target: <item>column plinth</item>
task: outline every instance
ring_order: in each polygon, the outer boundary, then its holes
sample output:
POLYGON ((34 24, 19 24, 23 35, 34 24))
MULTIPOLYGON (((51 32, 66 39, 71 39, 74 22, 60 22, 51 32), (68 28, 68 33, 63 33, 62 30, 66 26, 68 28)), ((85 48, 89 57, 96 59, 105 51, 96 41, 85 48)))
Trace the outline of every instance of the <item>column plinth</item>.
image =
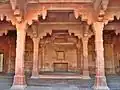
POLYGON ((104 24, 101 22, 97 22, 93 24, 95 32, 95 43, 96 57, 96 71, 95 82, 93 88, 95 90, 109 90, 108 86, 107 85, 105 74, 104 65, 104 54, 103 39, 103 30, 104 24))
POLYGON ((25 76, 21 75, 15 75, 14 78, 14 83, 13 81, 14 85, 26 85, 25 78, 25 76))
POLYGON ((106 77, 105 76, 101 76, 97 75, 99 76, 96 75, 95 79, 96 77, 95 82, 95 83, 93 87, 94 89, 95 90, 109 90, 108 86, 107 88, 106 77))
POLYGON ((16 25, 17 33, 17 39, 16 52, 15 67, 15 74, 12 87, 10 88, 13 89, 18 89, 21 88, 19 89, 24 88, 27 86, 25 79, 24 70, 24 58, 25 44, 26 30, 26 24, 25 23, 21 23, 16 25))

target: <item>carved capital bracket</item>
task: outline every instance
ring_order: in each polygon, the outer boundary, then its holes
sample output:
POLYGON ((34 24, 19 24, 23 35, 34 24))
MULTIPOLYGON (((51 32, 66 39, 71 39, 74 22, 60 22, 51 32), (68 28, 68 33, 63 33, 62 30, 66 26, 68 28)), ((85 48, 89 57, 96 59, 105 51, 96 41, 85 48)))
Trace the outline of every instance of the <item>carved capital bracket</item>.
POLYGON ((89 39, 93 34, 94 36, 94 32, 90 29, 90 25, 87 24, 83 26, 83 34, 82 38, 88 38, 89 39))
POLYGON ((30 26, 31 25, 32 25, 33 22, 31 21, 36 20, 38 20, 38 16, 42 16, 42 19, 45 20, 47 16, 47 10, 49 9, 44 6, 39 7, 41 8, 37 8, 34 10, 30 10, 29 12, 29 9, 26 15, 25 14, 25 18, 30 26))
POLYGON ((88 23, 86 24, 90 24, 89 25, 93 23, 94 20, 92 16, 92 11, 86 10, 75 9, 74 12, 75 17, 77 20, 80 16, 81 17, 81 21, 86 21, 88 23))
POLYGON ((30 28, 29 26, 27 30, 27 35, 31 37, 32 38, 39 38, 39 36, 38 27, 39 27, 38 22, 37 24, 36 22, 32 24, 30 28))
POLYGON ((100 32, 102 32, 104 27, 104 22, 96 22, 93 24, 93 28, 95 32, 95 33, 100 32))
POLYGON ((34 38, 39 37, 38 28, 38 24, 36 23, 34 24, 32 24, 32 35, 34 38))
POLYGON ((114 17, 116 17, 118 21, 120 18, 120 9, 119 11, 120 8, 118 7, 112 7, 110 8, 109 9, 105 15, 104 17, 104 21, 103 21, 105 25, 107 25, 109 21, 113 21, 114 19, 114 17))
POLYGON ((77 44, 76 42, 76 48, 79 49, 81 48, 80 41, 80 39, 77 44))
POLYGON ((98 40, 103 41, 103 36, 102 38, 103 34, 104 22, 95 22, 93 25, 93 29, 95 33, 96 41, 98 40))
POLYGON ((47 15, 47 10, 43 5, 41 13, 42 15, 43 20, 45 20, 47 15))
POLYGON ((14 15, 15 18, 17 23, 20 23, 24 21, 25 19, 24 20, 24 16, 26 13, 26 7, 27 1, 25 0, 10 0, 10 2, 14 15))
POLYGON ((0 20, 3 21, 8 21, 9 22, 10 21, 14 26, 16 22, 16 20, 13 13, 9 8, 8 10, 8 5, 7 7, 6 5, 7 9, 3 9, 6 7, 3 5, 3 8, 0 8, 0 20))
POLYGON ((16 23, 16 27, 17 33, 21 33, 26 34, 27 28, 28 28, 27 23, 28 22, 22 22, 20 23, 16 23))
POLYGON ((40 39, 39 37, 33 37, 32 39, 35 46, 36 44, 39 45, 40 39))
POLYGON ((14 11, 14 15, 16 19, 16 22, 21 23, 23 20, 22 11, 21 13, 20 9, 15 9, 14 11))
POLYGON ((88 43, 89 37, 88 36, 84 36, 82 39, 82 42, 86 43, 84 42, 88 43))

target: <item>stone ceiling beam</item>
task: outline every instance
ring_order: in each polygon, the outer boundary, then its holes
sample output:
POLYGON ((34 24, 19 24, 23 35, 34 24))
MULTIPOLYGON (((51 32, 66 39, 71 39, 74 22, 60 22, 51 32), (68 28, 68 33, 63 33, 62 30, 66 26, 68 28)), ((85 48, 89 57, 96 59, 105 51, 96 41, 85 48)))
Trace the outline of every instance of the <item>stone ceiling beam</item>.
POLYGON ((92 5, 90 4, 81 4, 77 3, 79 4, 75 3, 67 3, 59 4, 61 3, 57 3, 55 4, 28 4, 27 9, 27 13, 25 17, 29 24, 32 24, 32 20, 38 20, 38 15, 42 16, 43 19, 45 19, 47 15, 47 11, 50 10, 54 10, 52 11, 57 10, 65 10, 63 11, 67 10, 72 10, 72 11, 76 10, 74 11, 78 10, 79 17, 82 13, 82 20, 86 20, 87 18, 93 16, 91 15, 92 5), (90 9, 85 8, 87 7, 90 9))
MULTIPOLYGON (((47 15, 47 10, 74 10, 75 12, 75 17, 78 18, 80 16, 82 16, 82 20, 85 21, 89 22, 87 23, 92 23, 98 20, 98 19, 95 19, 100 15, 104 17, 99 17, 100 21, 101 20, 105 23, 114 18, 112 17, 116 16, 119 20, 120 15, 120 11, 116 8, 119 8, 119 6, 112 9, 110 5, 108 8, 109 0, 82 0, 76 1, 70 0, 64 1, 66 0, 60 2, 66 2, 61 4, 62 3, 52 2, 57 0, 48 1, 38 0, 10 0, 10 4, 6 3, 1 4, 0 7, 0 17, 2 21, 5 15, 6 17, 7 15, 7 19, 12 21, 13 25, 14 23, 15 25, 16 21, 23 21, 21 20, 31 21, 38 18, 38 15, 42 15, 43 19, 45 19, 47 15), (99 9, 99 5, 101 10, 102 8, 103 10, 104 11, 98 10, 98 11, 99 12, 94 12, 95 7, 97 10, 97 8, 99 9), (38 3, 34 4, 28 2, 31 1, 35 1, 40 3, 38 3), (83 1, 85 2, 83 3, 79 3, 83 1), (48 3, 43 3, 45 2, 50 2, 48 3), (92 2, 93 3, 88 3, 88 2, 92 2), (76 2, 78 3, 73 3, 76 2), (93 7, 94 4, 94 8, 93 7)), ((112 7, 114 7, 113 5, 112 7)))

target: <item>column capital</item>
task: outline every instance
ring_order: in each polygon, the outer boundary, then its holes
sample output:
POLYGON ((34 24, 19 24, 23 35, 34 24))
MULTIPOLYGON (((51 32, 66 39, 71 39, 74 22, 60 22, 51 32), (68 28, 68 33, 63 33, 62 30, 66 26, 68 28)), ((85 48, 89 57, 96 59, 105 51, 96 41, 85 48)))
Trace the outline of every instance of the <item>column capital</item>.
POLYGON ((86 25, 82 26, 85 28, 82 29, 84 29, 83 33, 83 37, 87 37, 89 33, 89 25, 84 24, 86 25))
POLYGON ((25 22, 21 22, 23 23, 16 23, 16 25, 17 31, 22 30, 26 30, 27 28, 27 23, 25 22))
POLYGON ((80 49, 81 47, 80 43, 81 44, 80 39, 79 38, 78 41, 76 44, 77 49, 80 49))
POLYGON ((86 42, 87 44, 89 39, 88 35, 82 38, 82 42, 85 43, 86 42))
POLYGON ((32 26, 32 33, 31 33, 33 38, 37 38, 39 36, 38 31, 38 23, 34 23, 32 26))
POLYGON ((35 37, 32 38, 34 44, 35 43, 39 43, 40 39, 38 36, 37 38, 35 37))
POLYGON ((93 28, 95 32, 96 33, 100 31, 103 31, 104 26, 104 22, 96 22, 94 23, 93 24, 93 28))

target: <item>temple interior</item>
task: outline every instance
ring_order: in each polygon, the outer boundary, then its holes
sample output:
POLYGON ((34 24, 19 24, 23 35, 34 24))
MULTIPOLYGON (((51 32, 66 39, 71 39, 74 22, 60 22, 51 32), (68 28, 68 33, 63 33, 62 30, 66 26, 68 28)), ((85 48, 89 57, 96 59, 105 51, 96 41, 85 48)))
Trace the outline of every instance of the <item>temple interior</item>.
MULTIPOLYGON (((31 73, 32 72, 33 62, 33 45, 32 36, 37 32, 38 36, 40 36, 39 49, 38 47, 39 54, 38 52, 39 61, 38 59, 39 72, 53 72, 51 73, 58 72, 68 72, 81 73, 82 75, 84 65, 83 52, 83 41, 81 37, 84 33, 87 33, 91 36, 88 38, 88 42, 87 44, 88 50, 86 51, 88 54, 88 63, 89 71, 90 75, 95 74, 96 66, 96 62, 95 57, 96 59, 95 46, 95 37, 93 28, 90 25, 89 28, 87 23, 79 20, 76 20, 72 11, 48 11, 48 15, 45 20, 42 20, 40 15, 37 21, 33 21, 33 24, 29 26, 27 30, 27 34, 25 42, 25 57, 24 64, 25 72, 31 73), (88 31, 86 31, 86 27, 88 27, 88 31), (80 33, 79 35, 77 34, 80 33)), ((120 51, 119 47, 120 39, 120 34, 117 34, 115 30, 110 27, 114 27, 119 28, 120 22, 120 21, 115 19, 117 17, 114 17, 114 20, 110 22, 106 25, 104 26, 103 35, 104 50, 105 68, 105 73, 108 74, 119 74, 120 72, 119 68, 120 64, 120 51)), ((15 69, 16 45, 16 28, 11 23, 4 20, 5 21, 1 21, 1 25, 5 26, 9 28, 8 32, 0 36, 0 72, 9 73, 14 73, 15 69)))

